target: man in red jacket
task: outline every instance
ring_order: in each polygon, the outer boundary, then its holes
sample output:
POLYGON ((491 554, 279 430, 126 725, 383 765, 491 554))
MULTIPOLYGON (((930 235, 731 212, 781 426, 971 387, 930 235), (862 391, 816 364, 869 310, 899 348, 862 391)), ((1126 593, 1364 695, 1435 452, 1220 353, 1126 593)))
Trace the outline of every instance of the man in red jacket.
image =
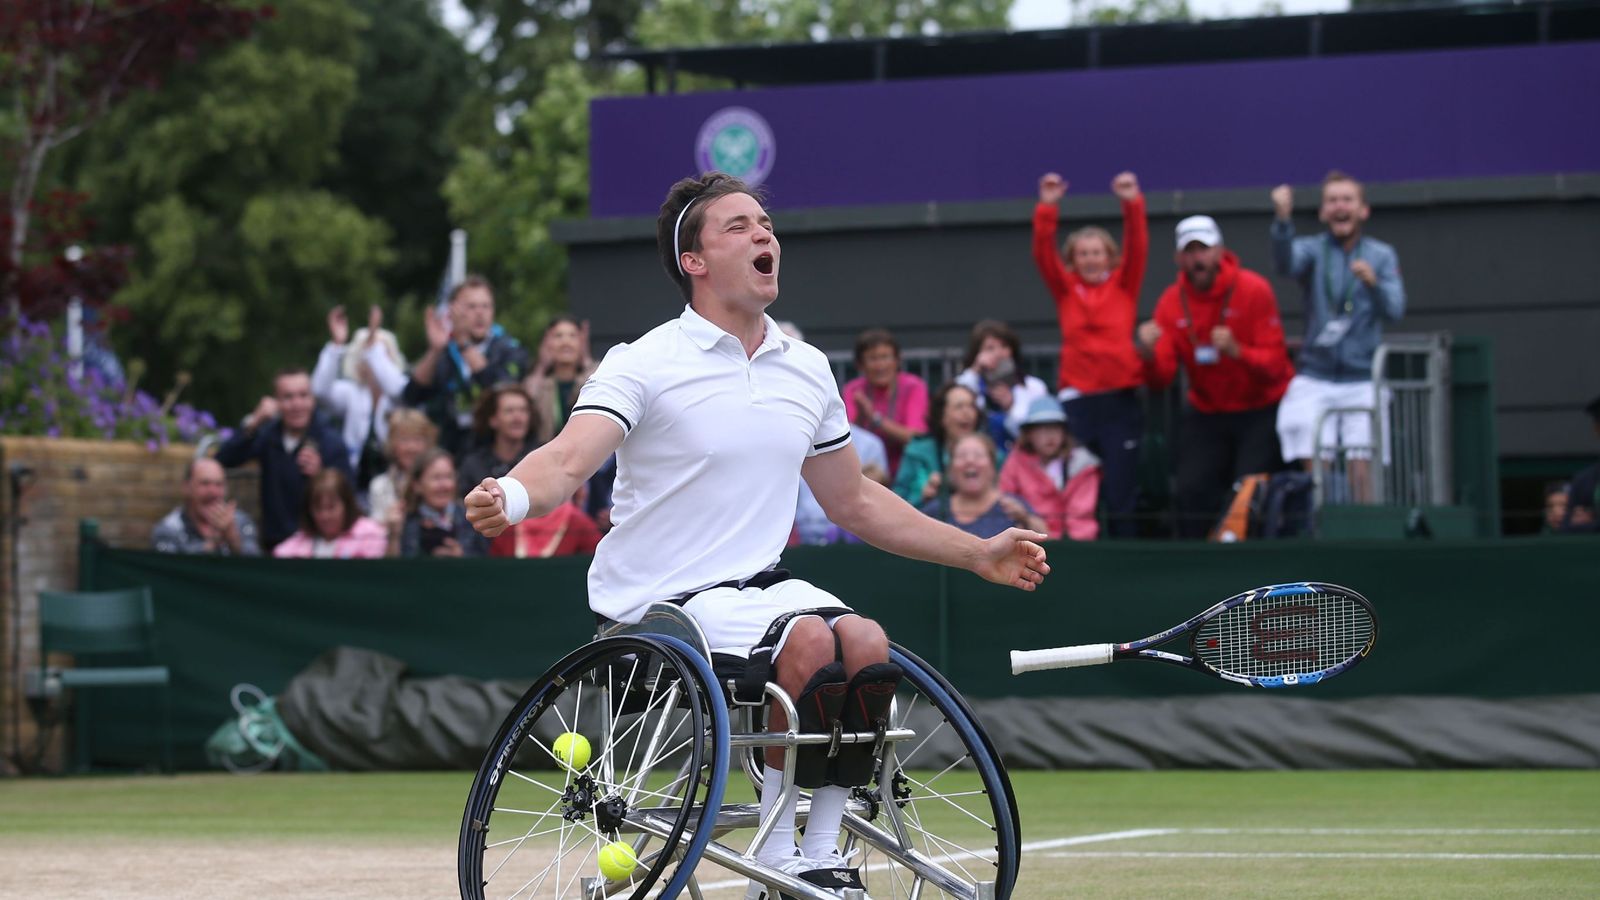
POLYGON ((1204 537, 1220 512, 1230 485, 1244 475, 1274 471, 1282 464, 1276 428, 1277 407, 1294 372, 1287 355, 1275 294, 1265 278, 1240 266, 1237 257, 1224 247, 1220 228, 1209 216, 1191 216, 1178 223, 1176 234, 1178 278, 1160 297, 1153 319, 1138 326, 1137 339, 1149 382, 1157 388, 1170 384, 1181 362, 1189 379, 1188 404, 1177 449, 1176 496, 1180 537, 1204 537))

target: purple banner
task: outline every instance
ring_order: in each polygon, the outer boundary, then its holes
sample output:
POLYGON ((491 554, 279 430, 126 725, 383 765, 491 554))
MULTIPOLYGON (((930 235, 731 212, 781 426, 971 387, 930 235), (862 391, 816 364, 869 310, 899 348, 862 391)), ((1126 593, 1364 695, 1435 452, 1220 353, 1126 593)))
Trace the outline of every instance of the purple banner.
POLYGON ((764 177, 775 209, 1034 197, 1039 174, 1059 170, 1079 193, 1106 193, 1116 172, 1133 169, 1146 190, 1202 189, 1316 182, 1332 167, 1371 181, 1439 179, 1600 170, 1600 121, 1582 98, 1600 96, 1600 42, 1546 46, 976 77, 601 99, 591 105, 591 206, 594 217, 654 214, 671 183, 716 161, 724 170, 764 177))

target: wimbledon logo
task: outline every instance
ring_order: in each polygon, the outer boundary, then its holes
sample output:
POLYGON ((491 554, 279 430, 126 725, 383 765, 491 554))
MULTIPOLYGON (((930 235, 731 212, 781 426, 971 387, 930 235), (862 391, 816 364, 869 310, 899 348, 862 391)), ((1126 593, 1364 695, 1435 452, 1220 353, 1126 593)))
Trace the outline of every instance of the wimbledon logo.
POLYGON ((776 145, 771 129, 765 119, 753 110, 742 107, 726 107, 711 115, 702 126, 697 137, 696 159, 701 171, 719 171, 739 178, 752 186, 760 185, 770 173, 775 159, 776 145))

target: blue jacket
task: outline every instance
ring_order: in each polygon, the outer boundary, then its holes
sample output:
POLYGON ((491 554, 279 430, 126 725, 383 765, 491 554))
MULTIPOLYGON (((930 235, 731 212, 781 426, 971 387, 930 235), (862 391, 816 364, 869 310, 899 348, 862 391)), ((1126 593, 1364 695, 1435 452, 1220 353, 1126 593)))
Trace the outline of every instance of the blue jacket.
POLYGON ((1296 237, 1292 223, 1275 220, 1270 228, 1276 273, 1296 279, 1304 290, 1308 329, 1296 366, 1298 373, 1330 382, 1354 382, 1370 380, 1374 351, 1381 341, 1384 321, 1397 321, 1404 315, 1406 299, 1396 252, 1389 244, 1363 235, 1352 253, 1346 253, 1327 232, 1309 237, 1296 237), (1317 343, 1329 322, 1348 316, 1349 327, 1338 340, 1325 346, 1317 343), (1378 283, 1370 289, 1349 270, 1354 259, 1364 260, 1372 267, 1378 283))
MULTIPOLYGON (((217 450, 216 459, 223 467, 232 468, 257 459, 260 469, 260 503, 261 507, 260 544, 266 553, 298 530, 306 480, 295 461, 295 453, 284 448, 282 419, 275 419, 250 431, 239 430, 217 450)), ((351 476, 349 453, 338 431, 315 414, 299 446, 309 442, 318 447, 324 468, 336 468, 351 476)))

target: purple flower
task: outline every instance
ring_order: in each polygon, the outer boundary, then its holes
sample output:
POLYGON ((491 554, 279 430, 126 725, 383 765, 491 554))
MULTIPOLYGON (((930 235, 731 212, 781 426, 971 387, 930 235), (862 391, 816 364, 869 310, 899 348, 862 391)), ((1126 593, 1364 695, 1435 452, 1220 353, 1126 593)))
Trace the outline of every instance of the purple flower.
POLYGON ((152 453, 158 451, 159 447, 156 441, 152 439, 146 441, 145 448, 152 453))
POLYGON ((61 428, 57 425, 52 425, 47 431, 47 436, 51 438, 59 438, 61 435, 61 428))

